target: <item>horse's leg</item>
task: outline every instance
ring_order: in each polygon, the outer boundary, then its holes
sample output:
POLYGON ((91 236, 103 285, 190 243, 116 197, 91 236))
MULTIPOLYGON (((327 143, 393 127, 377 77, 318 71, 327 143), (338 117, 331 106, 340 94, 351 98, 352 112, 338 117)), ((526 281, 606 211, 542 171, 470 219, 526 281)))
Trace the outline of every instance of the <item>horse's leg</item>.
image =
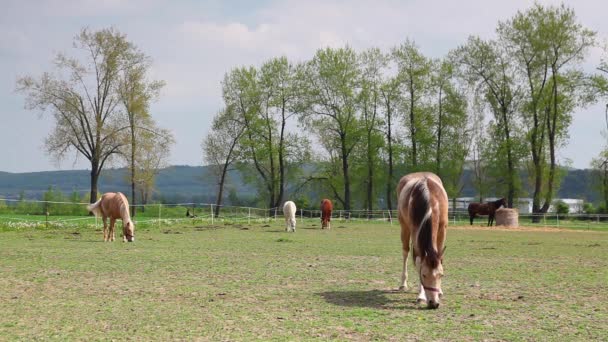
POLYGON ((473 225, 473 221, 475 216, 474 214, 469 213, 470 221, 470 225, 473 225))
POLYGON ((107 217, 104 216, 102 219, 103 223, 103 228, 104 242, 108 241, 108 232, 107 221, 107 217))
POLYGON ((403 266, 402 270, 401 281, 399 289, 404 291, 408 289, 407 280, 408 280, 407 267, 407 263, 409 255, 410 247, 410 237, 411 233, 409 229, 399 214, 399 220, 401 227, 402 255, 403 253, 403 266))
MULTIPOLYGON (((419 275, 419 293, 417 297, 417 303, 426 303, 427 300, 424 288, 422 283, 422 279, 419 275)), ((417 271, 420 276, 421 268, 421 261, 422 263, 420 256, 418 256, 415 249, 414 248, 414 252, 413 256, 415 261, 417 271)))
POLYGON ((114 241, 115 239, 115 225, 116 219, 112 218, 110 220, 110 221, 109 241, 114 241))

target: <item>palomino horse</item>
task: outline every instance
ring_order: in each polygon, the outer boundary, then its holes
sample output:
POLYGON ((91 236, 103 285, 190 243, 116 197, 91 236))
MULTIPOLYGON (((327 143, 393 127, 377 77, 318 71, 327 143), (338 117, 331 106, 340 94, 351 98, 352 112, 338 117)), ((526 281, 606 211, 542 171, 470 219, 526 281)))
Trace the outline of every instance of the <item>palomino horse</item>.
POLYGON ((441 287, 441 279, 443 275, 443 268, 442 264, 448 217, 448 199, 440 178, 435 174, 428 172, 419 172, 406 175, 401 178, 397 188, 398 200, 398 217, 401 227, 401 235, 403 255, 403 269, 400 289, 407 290, 407 262, 410 246, 410 237, 412 246, 414 262, 420 278, 420 288, 417 302, 427 302, 429 308, 437 308, 440 303, 440 297, 443 293, 441 287))
POLYGON ((468 211, 470 219, 470 224, 473 225, 473 219, 478 215, 488 215, 488 226, 492 225, 494 221, 495 215, 496 210, 502 206, 506 208, 507 207, 505 197, 500 199, 492 202, 483 203, 478 203, 474 202, 470 203, 468 207, 468 211))
POLYGON ((320 207, 321 211, 321 215, 322 229, 326 229, 324 228, 330 229, 331 227, 330 223, 331 219, 331 216, 333 208, 332 202, 328 199, 324 199, 321 201, 321 205, 320 207))
POLYGON ((95 214, 95 216, 102 216, 104 227, 103 231, 104 235, 104 241, 115 241, 115 232, 114 227, 116 219, 121 219, 123 223, 123 242, 127 241, 132 242, 135 240, 134 235, 135 226, 131 220, 129 210, 129 204, 127 198, 122 193, 118 192, 119 193, 106 193, 102 195, 101 199, 94 203, 87 206, 87 209, 95 214), (107 229, 107 218, 110 217, 110 230, 107 229))

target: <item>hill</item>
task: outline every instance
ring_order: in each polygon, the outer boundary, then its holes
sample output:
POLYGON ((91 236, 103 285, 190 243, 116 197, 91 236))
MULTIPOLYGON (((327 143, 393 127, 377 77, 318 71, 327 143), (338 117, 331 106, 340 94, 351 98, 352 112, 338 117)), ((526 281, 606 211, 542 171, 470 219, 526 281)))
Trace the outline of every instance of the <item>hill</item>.
MULTIPOLYGON (((45 191, 51 186, 67 194, 76 191, 83 195, 89 192, 90 176, 88 170, 70 170, 68 171, 52 171, 25 173, 16 173, 0 172, 0 197, 12 199, 17 199, 22 191, 27 199, 40 199, 45 191)), ((160 171, 156 180, 156 189, 155 197, 166 203, 196 202, 210 203, 215 201, 216 179, 212 174, 210 168, 206 166, 172 166, 160 171)), ((581 198, 594 203, 599 202, 599 193, 594 189, 591 170, 575 170, 569 170, 562 183, 557 198, 581 198)), ((100 192, 111 191, 121 191, 129 194, 130 189, 126 179, 126 169, 106 169, 101 176, 99 186, 100 192)), ((231 188, 241 189, 239 193, 241 198, 250 198, 255 196, 255 190, 250 186, 243 184, 242 178, 238 172, 233 172, 228 176, 226 195, 231 188)), ((475 196, 475 190, 472 185, 472 174, 469 170, 464 172, 463 179, 464 186, 461 196, 466 197, 475 196)), ((525 180, 527 176, 522 173, 522 184, 526 184, 525 180)), ((530 196, 525 194, 520 197, 530 196)))

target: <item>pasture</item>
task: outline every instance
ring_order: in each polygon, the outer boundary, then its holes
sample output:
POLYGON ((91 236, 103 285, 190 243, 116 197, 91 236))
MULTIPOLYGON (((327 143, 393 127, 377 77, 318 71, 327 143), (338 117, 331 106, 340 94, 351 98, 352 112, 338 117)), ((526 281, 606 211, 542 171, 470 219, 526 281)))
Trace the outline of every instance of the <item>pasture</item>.
MULTIPOLYGON (((0 336, 4 340, 58 339, 65 340, 133 339, 138 340, 415 340, 600 340, 608 336, 606 296, 608 273, 608 232, 552 229, 512 229, 480 228, 481 222, 474 228, 449 226, 448 230, 442 305, 438 310, 426 310, 415 304, 416 290, 396 292, 402 267, 398 224, 332 221, 332 230, 321 230, 319 220, 298 221, 297 233, 284 233, 284 221, 280 219, 269 223, 189 224, 158 227, 152 225, 136 228, 136 243, 103 243, 101 231, 85 227, 6 230, 0 231, 0 336)), ((418 285, 414 268, 410 266, 410 285, 418 285)))

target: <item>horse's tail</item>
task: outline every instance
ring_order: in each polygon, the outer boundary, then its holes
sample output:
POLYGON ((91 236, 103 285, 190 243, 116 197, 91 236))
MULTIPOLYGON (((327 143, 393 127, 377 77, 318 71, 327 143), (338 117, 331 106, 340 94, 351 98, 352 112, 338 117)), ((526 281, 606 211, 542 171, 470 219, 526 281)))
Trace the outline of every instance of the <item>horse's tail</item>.
POLYGON ((433 246, 433 229, 432 224, 433 212, 431 204, 431 196, 427 178, 420 180, 413 186, 410 201, 413 201, 412 221, 418 226, 418 237, 417 242, 420 249, 429 260, 433 263, 437 258, 437 252, 433 246))
POLYGON ((88 211, 93 213, 96 217, 102 215, 101 208, 100 203, 101 205, 101 200, 100 198, 97 202, 87 205, 87 209, 88 211))

